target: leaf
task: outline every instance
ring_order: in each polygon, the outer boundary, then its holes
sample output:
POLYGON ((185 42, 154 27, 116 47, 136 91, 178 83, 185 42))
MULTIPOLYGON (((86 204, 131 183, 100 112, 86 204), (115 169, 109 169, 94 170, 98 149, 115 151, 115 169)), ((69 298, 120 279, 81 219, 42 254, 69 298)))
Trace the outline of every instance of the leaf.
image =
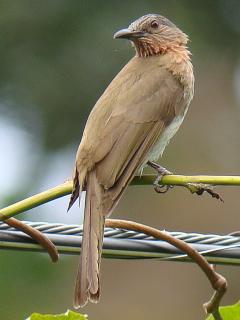
POLYGON ((87 315, 83 315, 69 310, 66 313, 62 314, 54 315, 48 314, 42 315, 44 314, 34 313, 29 317, 25 320, 86 320, 88 319, 87 315))
MULTIPOLYGON (((223 319, 226 320, 240 320, 240 300, 239 302, 233 305, 222 307, 220 307, 220 313, 223 319)), ((214 320, 214 318, 211 314, 206 320, 214 320)))

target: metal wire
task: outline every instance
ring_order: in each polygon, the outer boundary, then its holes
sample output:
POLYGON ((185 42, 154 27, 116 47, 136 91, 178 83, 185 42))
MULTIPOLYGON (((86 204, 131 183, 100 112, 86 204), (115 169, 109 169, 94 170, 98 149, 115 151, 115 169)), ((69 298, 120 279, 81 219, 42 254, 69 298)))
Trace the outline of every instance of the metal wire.
MULTIPOLYGON (((105 228, 104 237, 103 255, 106 257, 115 258, 136 259, 157 258, 162 260, 181 261, 191 261, 188 257, 179 250, 167 243, 141 233, 121 229, 105 228)), ((203 254, 205 254, 208 261, 218 264, 223 264, 240 265, 240 236, 219 235, 211 234, 206 235, 197 233, 173 232, 168 232, 173 236, 186 242, 203 254)), ((36 222, 24 221, 27 224, 48 235, 49 239, 56 245, 60 253, 71 254, 78 254, 80 250, 82 231, 82 226, 76 225, 69 225, 57 223, 36 222)), ((43 249, 31 239, 27 236, 4 223, 0 223, 0 248, 5 249, 30 250, 33 251, 43 251, 43 249)))

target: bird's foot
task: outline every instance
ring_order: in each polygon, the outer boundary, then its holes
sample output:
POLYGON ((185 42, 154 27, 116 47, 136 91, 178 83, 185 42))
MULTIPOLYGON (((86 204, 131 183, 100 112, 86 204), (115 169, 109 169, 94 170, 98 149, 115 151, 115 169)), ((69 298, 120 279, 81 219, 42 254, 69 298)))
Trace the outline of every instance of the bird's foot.
POLYGON ((161 185, 161 181, 163 177, 163 176, 167 175, 171 175, 173 173, 171 172, 165 168, 154 162, 150 161, 148 161, 147 164, 152 168, 157 171, 157 176, 154 182, 153 183, 154 190, 158 193, 165 193, 170 189, 174 187, 171 185, 161 185))

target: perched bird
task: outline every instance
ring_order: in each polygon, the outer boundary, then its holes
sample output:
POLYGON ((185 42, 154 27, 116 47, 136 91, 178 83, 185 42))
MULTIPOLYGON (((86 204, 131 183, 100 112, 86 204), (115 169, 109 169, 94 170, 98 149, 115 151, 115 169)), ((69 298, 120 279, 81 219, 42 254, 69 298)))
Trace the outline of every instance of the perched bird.
POLYGON ((190 58, 190 53, 187 48, 188 36, 166 18, 157 14, 148 14, 131 23, 129 27, 115 33, 114 38, 122 38, 129 39, 135 48, 136 54, 125 66, 113 80, 92 109, 86 124, 81 142, 77 152, 74 176, 74 185, 69 207, 70 208, 77 198, 81 196, 82 190, 86 192, 82 248, 76 282, 74 304, 76 308, 84 306, 88 301, 98 302, 100 293, 99 275, 105 218, 110 215, 118 203, 124 191, 137 172, 143 168, 146 164, 156 160, 161 156, 166 146, 181 124, 188 109, 189 104, 193 96, 194 84, 193 70, 190 58))

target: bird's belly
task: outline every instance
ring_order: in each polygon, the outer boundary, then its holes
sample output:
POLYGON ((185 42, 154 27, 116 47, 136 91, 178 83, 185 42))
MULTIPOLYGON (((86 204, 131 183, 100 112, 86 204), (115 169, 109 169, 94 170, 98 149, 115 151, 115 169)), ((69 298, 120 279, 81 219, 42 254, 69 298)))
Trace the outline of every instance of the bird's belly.
POLYGON ((183 121, 185 114, 182 114, 175 118, 169 126, 165 128, 158 140, 153 146, 147 155, 144 162, 143 163, 140 168, 140 170, 142 170, 148 161, 157 161, 159 158, 163 153, 166 146, 167 146, 171 139, 176 133, 183 121))

